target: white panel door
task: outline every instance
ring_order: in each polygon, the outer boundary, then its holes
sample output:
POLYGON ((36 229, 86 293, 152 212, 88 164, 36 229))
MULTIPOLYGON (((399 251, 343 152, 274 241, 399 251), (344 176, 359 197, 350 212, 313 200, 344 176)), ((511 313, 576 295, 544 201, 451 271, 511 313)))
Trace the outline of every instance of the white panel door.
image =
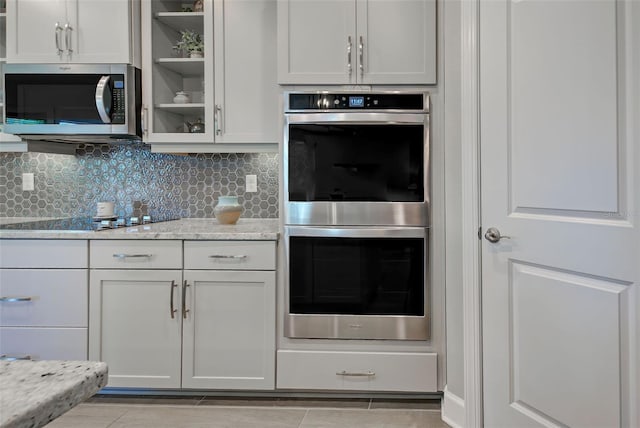
POLYGON ((535 1, 531 0, 480 0, 480 106, 482 233, 495 226, 506 237, 494 243, 485 237, 482 241, 482 273, 484 419, 486 427, 638 427, 638 379, 637 320, 640 234, 638 230, 640 184, 638 151, 640 106, 640 3, 632 1, 600 0, 535 1))
POLYGON ((277 108, 280 90, 276 77, 276 2, 272 0, 221 0, 214 3, 215 81, 215 103, 219 108, 216 115, 216 143, 277 143, 279 138, 280 113, 277 108))
POLYGON ((64 39, 64 27, 67 21, 66 6, 66 0, 7 0, 7 62, 34 62, 51 63, 66 62, 64 39))
POLYGON ((436 0, 357 0, 357 7, 357 79, 360 84, 436 84, 436 0))
POLYGON ((167 388, 180 388, 181 334, 181 298, 179 290, 182 274, 181 270, 91 270, 90 277, 89 355, 90 360, 105 361, 109 367, 108 387, 167 388))
POLYGON ((185 270, 186 316, 183 321, 183 359, 182 388, 243 389, 274 389, 275 382, 275 271, 195 271, 185 270))
POLYGON ((356 57, 357 53, 356 30, 356 0, 280 0, 277 5, 278 71, 278 84, 343 84, 356 83, 356 57))
POLYGON ((78 27, 73 40, 73 50, 72 61, 79 63, 119 63, 126 64, 132 62, 130 37, 133 30, 130 17, 131 7, 130 0, 80 0, 76 2, 69 2, 68 8, 70 13, 77 17, 78 27))

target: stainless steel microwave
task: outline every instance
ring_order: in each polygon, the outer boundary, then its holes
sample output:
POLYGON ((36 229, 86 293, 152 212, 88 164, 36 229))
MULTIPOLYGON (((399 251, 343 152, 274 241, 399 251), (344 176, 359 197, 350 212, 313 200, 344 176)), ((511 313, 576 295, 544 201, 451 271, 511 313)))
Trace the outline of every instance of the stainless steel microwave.
POLYGON ((116 140, 137 139, 141 137, 141 77, 140 70, 130 65, 122 64, 113 65, 105 64, 6 64, 4 76, 4 112, 5 132, 18 135, 28 140, 68 141, 75 142, 108 142, 116 140))

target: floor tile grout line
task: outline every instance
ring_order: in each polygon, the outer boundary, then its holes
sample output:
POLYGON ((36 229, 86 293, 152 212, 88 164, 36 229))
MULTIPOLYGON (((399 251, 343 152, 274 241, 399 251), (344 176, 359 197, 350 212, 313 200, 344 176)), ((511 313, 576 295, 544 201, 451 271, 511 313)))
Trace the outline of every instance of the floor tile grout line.
POLYGON ((127 409, 119 416, 106 426, 108 428, 112 426, 118 421, 126 414, 129 412, 129 409, 127 409))
POLYGON ((298 428, 302 428, 302 426, 310 410, 310 408, 307 408, 303 417, 300 422, 298 426, 298 428))

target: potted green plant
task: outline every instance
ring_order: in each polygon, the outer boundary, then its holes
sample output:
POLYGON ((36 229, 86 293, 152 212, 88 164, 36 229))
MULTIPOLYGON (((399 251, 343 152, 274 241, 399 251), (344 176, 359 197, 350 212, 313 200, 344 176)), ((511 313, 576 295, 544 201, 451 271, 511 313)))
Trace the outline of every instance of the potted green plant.
POLYGON ((199 58, 203 57, 204 45, 201 35, 191 30, 183 30, 179 32, 181 36, 180 38, 173 47, 173 48, 179 52, 188 53, 190 58, 199 58))

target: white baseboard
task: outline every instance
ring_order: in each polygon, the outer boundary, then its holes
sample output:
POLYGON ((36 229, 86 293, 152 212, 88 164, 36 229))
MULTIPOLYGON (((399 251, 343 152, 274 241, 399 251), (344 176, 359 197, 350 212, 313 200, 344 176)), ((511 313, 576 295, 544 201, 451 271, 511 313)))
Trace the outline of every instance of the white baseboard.
POLYGON ((449 392, 445 385, 441 412, 443 421, 454 428, 463 428, 465 419, 465 404, 463 399, 449 392))

